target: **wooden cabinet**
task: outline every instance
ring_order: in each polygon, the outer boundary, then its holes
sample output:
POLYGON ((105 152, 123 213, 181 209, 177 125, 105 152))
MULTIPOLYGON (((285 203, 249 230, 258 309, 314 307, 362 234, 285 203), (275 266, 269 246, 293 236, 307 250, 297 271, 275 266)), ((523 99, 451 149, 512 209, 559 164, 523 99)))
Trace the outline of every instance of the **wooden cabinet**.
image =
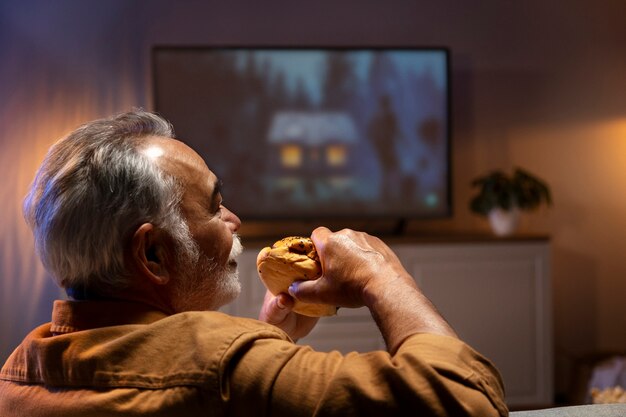
MULTIPOLYGON (((553 401, 550 257, 548 240, 543 238, 500 240, 491 239, 443 242, 389 242, 391 246, 427 296, 432 300, 442 314, 453 326, 463 340, 493 361, 503 376, 509 405, 513 407, 548 405, 553 401)), ((367 308, 356 309, 340 309, 338 316, 321 319, 314 331, 298 343, 306 343, 321 351, 338 350, 342 352, 356 351, 363 352, 386 347, 367 308)), ((253 244, 244 251, 239 264, 243 290, 238 300, 222 309, 231 314, 256 318, 266 292, 256 273, 256 256, 262 245, 253 244)))

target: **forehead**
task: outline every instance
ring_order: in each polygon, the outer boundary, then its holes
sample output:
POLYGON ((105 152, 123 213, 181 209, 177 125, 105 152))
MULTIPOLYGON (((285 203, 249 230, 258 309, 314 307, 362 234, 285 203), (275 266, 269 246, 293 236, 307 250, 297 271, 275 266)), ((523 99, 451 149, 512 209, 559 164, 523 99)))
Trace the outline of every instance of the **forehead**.
POLYGON ((146 139, 140 151, 151 159, 165 172, 172 175, 178 179, 188 188, 200 188, 206 191, 211 191, 216 187, 218 183, 216 175, 209 169, 203 159, 192 149, 182 142, 174 139, 157 137, 151 137, 146 139))

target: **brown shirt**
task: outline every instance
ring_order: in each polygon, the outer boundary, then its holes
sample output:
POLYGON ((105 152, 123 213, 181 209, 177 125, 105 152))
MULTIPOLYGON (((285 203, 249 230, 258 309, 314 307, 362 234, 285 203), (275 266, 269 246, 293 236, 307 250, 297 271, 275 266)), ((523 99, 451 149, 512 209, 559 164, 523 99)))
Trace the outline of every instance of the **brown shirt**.
POLYGON ((457 339, 429 334, 417 334, 407 339, 393 356, 383 351, 360 354, 321 353, 293 343, 284 332, 273 326, 254 320, 233 317, 217 312, 188 312, 168 316, 143 305, 123 302, 55 301, 52 322, 34 329, 9 358, 0 373, 0 416, 94 416, 381 416, 385 415, 438 416, 507 416, 501 379, 490 362, 457 339))

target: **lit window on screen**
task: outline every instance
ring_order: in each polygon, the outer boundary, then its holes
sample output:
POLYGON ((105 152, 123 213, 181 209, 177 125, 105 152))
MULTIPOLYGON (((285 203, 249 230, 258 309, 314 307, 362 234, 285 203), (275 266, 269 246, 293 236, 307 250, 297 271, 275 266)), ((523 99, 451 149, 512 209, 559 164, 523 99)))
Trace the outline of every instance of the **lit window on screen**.
POLYGON ((346 161, 346 150, 344 146, 335 145, 331 145, 326 148, 326 156, 327 162, 329 166, 341 166, 345 165, 346 161))
POLYGON ((286 145, 281 147, 281 160, 284 167, 292 168, 296 168, 302 165, 302 151, 300 147, 296 145, 286 145))

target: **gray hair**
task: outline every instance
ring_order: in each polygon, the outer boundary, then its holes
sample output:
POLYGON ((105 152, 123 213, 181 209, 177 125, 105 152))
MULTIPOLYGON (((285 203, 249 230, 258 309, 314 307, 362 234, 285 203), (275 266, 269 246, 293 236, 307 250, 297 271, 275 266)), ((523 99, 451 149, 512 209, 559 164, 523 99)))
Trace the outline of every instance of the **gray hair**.
POLYGON ((124 264, 124 243, 141 223, 149 222, 169 233, 176 242, 189 243, 189 230, 179 211, 183 188, 174 177, 164 172, 153 162, 140 152, 145 136, 174 137, 172 126, 158 115, 139 110, 84 124, 52 146, 46 156, 24 201, 24 217, 34 233, 36 249, 45 267, 59 285, 64 288, 97 294, 104 288, 122 288, 128 284, 129 276, 124 264))

